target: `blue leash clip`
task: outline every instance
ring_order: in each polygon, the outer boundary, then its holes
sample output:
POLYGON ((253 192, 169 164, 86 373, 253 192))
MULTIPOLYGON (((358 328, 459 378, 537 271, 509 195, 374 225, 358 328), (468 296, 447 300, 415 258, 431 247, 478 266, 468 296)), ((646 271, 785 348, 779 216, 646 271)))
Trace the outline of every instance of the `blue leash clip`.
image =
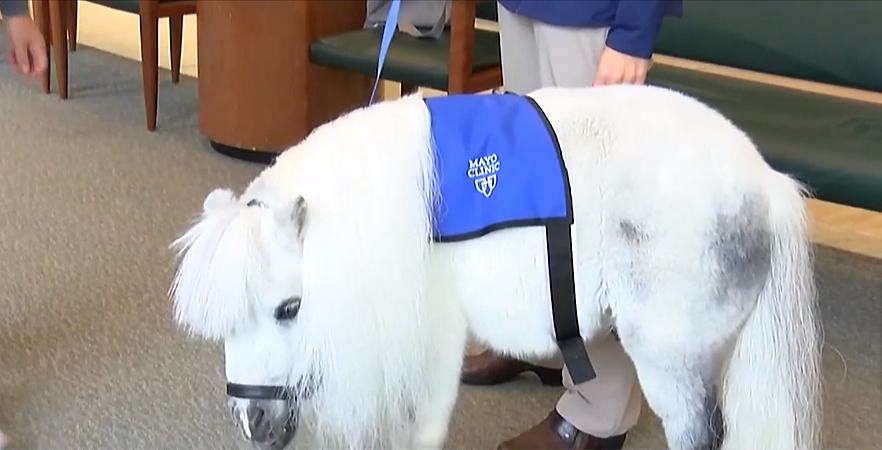
POLYGON ((369 104, 373 104, 375 99, 377 89, 381 78, 380 78, 390 44, 397 28, 401 0, 392 0, 390 7, 384 26, 382 38, 379 53, 376 76, 369 104))

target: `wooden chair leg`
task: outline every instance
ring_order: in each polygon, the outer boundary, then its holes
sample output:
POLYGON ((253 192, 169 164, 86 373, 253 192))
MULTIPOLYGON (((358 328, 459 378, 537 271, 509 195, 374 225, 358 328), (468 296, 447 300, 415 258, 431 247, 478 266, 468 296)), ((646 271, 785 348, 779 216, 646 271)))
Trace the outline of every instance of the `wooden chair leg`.
POLYGON ((33 14, 35 22, 38 28, 46 41, 46 50, 47 68, 41 75, 41 88, 44 93, 50 93, 51 83, 50 79, 51 73, 51 45, 50 14, 47 0, 36 0, 32 3, 33 7, 33 14))
POLYGON ((141 14, 140 21, 141 61, 142 69, 143 87, 147 125, 148 131, 155 131, 156 127, 157 113, 158 85, 158 16, 141 14))
POLYGON ((68 54, 66 34, 66 20, 65 7, 61 0, 48 0, 50 20, 50 33, 52 36, 53 46, 56 63, 56 77, 58 86, 59 96, 63 99, 68 99, 68 54))
POLYGON ((183 24, 184 18, 182 15, 168 17, 169 25, 170 57, 172 81, 174 83, 178 83, 180 79, 181 62, 182 54, 183 24))
POLYGON ((66 0, 65 5, 67 8, 67 24, 68 46, 69 51, 75 52, 77 48, 77 37, 78 15, 78 0, 66 0))

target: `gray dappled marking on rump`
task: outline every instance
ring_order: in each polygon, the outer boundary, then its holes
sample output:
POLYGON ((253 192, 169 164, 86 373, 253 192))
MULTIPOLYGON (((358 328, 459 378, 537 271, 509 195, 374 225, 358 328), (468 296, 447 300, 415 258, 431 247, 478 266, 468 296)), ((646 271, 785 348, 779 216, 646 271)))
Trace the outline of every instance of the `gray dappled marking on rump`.
POLYGON ((627 241, 632 244, 638 244, 644 241, 646 237, 640 228, 630 220, 623 220, 619 222, 619 234, 627 241))
POLYGON ((716 216, 710 242, 710 251, 716 261, 718 273, 718 291, 721 296, 720 301, 724 301, 733 295, 737 296, 749 292, 758 292, 763 286, 771 268, 771 255, 772 233, 770 227, 768 201, 760 195, 745 196, 738 211, 734 213, 721 213, 716 216))
POLYGON ((618 222, 617 235, 623 239, 628 244, 630 255, 628 273, 635 290, 635 298, 640 298, 646 286, 641 273, 641 269, 639 261, 639 254, 642 250, 638 249, 647 241, 647 235, 640 227, 630 220, 624 219, 618 222))

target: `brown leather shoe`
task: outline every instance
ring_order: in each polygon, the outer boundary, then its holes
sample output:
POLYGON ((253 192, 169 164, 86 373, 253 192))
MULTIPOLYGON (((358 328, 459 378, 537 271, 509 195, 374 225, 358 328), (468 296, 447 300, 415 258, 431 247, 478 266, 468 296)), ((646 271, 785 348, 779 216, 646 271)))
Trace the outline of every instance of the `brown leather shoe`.
POLYGON ((488 350, 478 355, 465 356, 461 377, 462 383, 477 385, 492 385, 502 383, 513 379, 524 372, 533 372, 538 376, 543 384, 551 386, 562 386, 562 374, 561 369, 554 369, 538 366, 513 358, 500 355, 490 350, 488 350))
POLYGON ((574 426, 561 417, 555 409, 543 421, 518 436, 503 442, 498 446, 498 450, 566 450, 570 449, 591 450, 622 450, 627 433, 607 438, 598 438, 580 431, 574 426))

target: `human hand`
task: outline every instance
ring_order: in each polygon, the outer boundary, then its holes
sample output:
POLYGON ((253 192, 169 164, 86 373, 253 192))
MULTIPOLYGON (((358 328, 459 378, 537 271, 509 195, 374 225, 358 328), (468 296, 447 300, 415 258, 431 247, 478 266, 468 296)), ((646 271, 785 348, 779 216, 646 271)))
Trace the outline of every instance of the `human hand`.
POLYGON ((598 86, 614 84, 644 84, 647 73, 651 65, 651 60, 644 59, 628 55, 617 51, 609 47, 605 47, 601 56, 592 86, 598 86))
POLYGON ((38 76, 47 69, 48 63, 46 43, 44 37, 32 19, 28 16, 14 16, 5 19, 7 32, 12 43, 13 47, 9 55, 9 61, 16 73, 22 74, 29 79, 38 76))

